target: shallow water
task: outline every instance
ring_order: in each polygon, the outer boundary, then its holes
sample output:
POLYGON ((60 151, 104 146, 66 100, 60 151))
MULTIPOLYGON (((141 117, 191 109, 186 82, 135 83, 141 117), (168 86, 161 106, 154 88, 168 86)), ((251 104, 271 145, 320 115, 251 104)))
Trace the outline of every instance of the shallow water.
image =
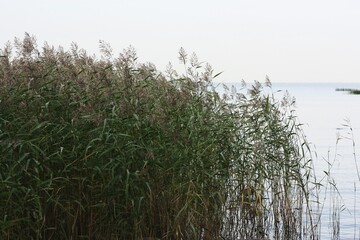
MULTIPOLYGON (((358 239, 360 236, 360 180, 358 174, 357 167, 360 167, 360 95, 351 95, 346 92, 336 91, 336 88, 353 88, 360 89, 360 84, 348 83, 274 83, 272 89, 286 91, 296 98, 296 114, 303 125, 303 129, 312 149, 315 169, 318 181, 323 177, 328 177, 323 171, 330 172, 330 180, 335 183, 336 188, 329 185, 327 191, 323 190, 320 194, 320 201, 324 206, 321 219, 321 239, 332 239, 333 224, 339 223, 340 239, 358 239), (339 214, 339 218, 334 217, 334 207, 339 214)), ((324 180, 324 184, 328 181, 324 180)))
MULTIPOLYGON (((298 117, 311 148, 317 182, 323 179, 321 183, 325 186, 319 194, 320 207, 322 208, 320 222, 320 239, 360 239, 360 174, 357 169, 360 171, 360 95, 352 95, 347 92, 341 91, 336 91, 337 88, 345 88, 360 89, 360 83, 272 83, 272 90, 276 98, 281 99, 287 90, 291 96, 296 99, 295 115, 298 117), (336 230, 336 225, 338 225, 339 234, 336 238, 333 234, 334 226, 336 230)), ((237 89, 241 89, 241 83, 226 84, 229 86, 234 85, 237 89)))

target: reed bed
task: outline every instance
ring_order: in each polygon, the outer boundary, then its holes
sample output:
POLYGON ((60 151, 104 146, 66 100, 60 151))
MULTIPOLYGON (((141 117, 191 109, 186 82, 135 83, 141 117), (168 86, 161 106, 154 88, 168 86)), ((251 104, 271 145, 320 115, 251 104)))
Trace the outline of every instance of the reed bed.
POLYGON ((312 166, 306 142, 292 109, 293 101, 286 95, 282 101, 277 101, 271 91, 264 92, 263 88, 271 89, 270 80, 263 86, 257 82, 238 90, 224 86, 225 95, 221 96, 212 80, 216 75, 211 67, 200 63, 194 54, 190 58, 182 48, 179 53, 186 70, 183 75, 179 75, 170 67, 162 74, 151 64, 138 63, 135 50, 131 48, 125 49, 118 57, 114 57, 110 47, 104 42, 100 43, 101 59, 89 55, 74 43, 69 51, 46 44, 39 50, 34 37, 26 34, 24 39, 7 44, 0 52, 0 235, 5 239, 314 239, 318 237, 317 222, 312 210, 313 185, 312 166))

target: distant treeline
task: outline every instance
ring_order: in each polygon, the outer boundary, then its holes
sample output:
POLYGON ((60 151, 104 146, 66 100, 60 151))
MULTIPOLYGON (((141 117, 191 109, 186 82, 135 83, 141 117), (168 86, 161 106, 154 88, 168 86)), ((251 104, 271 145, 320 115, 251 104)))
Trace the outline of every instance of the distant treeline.
POLYGON ((345 91, 350 93, 351 94, 359 95, 360 94, 360 90, 358 89, 344 88, 336 88, 336 91, 345 91))

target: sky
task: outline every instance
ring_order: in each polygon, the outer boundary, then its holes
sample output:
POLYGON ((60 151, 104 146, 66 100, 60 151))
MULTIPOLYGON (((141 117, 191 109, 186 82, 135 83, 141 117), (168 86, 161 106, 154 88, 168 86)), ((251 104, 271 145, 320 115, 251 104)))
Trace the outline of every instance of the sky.
POLYGON ((359 68, 360 64, 360 0, 304 0, 300 1, 286 0, 183 0, 179 1, 167 0, 30 0, 12 0, 2 2, 0 18, 1 25, 0 44, 1 49, 7 41, 13 41, 15 37, 23 38, 26 31, 36 37, 40 47, 45 41, 52 45, 69 49, 72 41, 92 54, 99 54, 99 41, 103 40, 111 45, 116 55, 131 45, 136 49, 140 62, 152 62, 162 72, 170 61, 178 70, 183 69, 178 59, 178 50, 182 47, 190 54, 195 52, 200 61, 208 62, 217 72, 223 72, 216 80, 221 82, 262 81, 268 76, 272 82, 360 82, 359 68))

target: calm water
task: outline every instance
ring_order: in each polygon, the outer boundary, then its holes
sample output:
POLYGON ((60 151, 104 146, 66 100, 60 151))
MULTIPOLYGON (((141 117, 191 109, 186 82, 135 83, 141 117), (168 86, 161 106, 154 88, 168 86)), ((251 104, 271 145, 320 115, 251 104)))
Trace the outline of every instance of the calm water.
MULTIPOLYGON (((303 129, 311 148, 315 172, 318 181, 327 176, 323 171, 330 172, 330 181, 333 182, 337 190, 329 184, 323 188, 319 195, 321 204, 323 208, 321 216, 321 239, 333 239, 332 231, 334 223, 339 222, 340 239, 360 239, 360 181, 357 172, 356 159, 360 172, 360 95, 352 95, 342 91, 336 91, 337 88, 351 88, 360 89, 360 83, 273 83, 272 91, 282 90, 275 95, 281 98, 287 90, 290 95, 296 99, 296 114, 299 120, 303 124, 303 129), (334 219, 334 207, 339 215, 338 219, 334 219), (331 164, 331 171, 328 170, 331 164)), ((242 84, 233 84, 236 88, 240 89, 242 84)), ((323 180, 323 184, 329 183, 329 178, 323 180)))
POLYGON ((360 182, 357 173, 356 159, 360 168, 360 95, 351 95, 345 92, 334 91, 337 88, 355 88, 360 89, 360 84, 338 83, 315 83, 307 84, 301 83, 281 84, 273 84, 273 89, 287 90, 290 94, 296 98, 296 113, 301 123, 304 124, 303 128, 314 153, 313 155, 316 173, 319 181, 325 175, 324 171, 328 171, 329 166, 328 161, 332 164, 330 175, 333 179, 340 194, 335 194, 334 190, 322 191, 320 200, 324 205, 322 216, 322 231, 321 239, 331 239, 331 233, 333 221, 331 211, 334 206, 333 202, 339 202, 341 210, 339 219, 340 221, 340 239, 360 239, 360 182), (353 139, 355 143, 355 148, 353 145, 353 139))

